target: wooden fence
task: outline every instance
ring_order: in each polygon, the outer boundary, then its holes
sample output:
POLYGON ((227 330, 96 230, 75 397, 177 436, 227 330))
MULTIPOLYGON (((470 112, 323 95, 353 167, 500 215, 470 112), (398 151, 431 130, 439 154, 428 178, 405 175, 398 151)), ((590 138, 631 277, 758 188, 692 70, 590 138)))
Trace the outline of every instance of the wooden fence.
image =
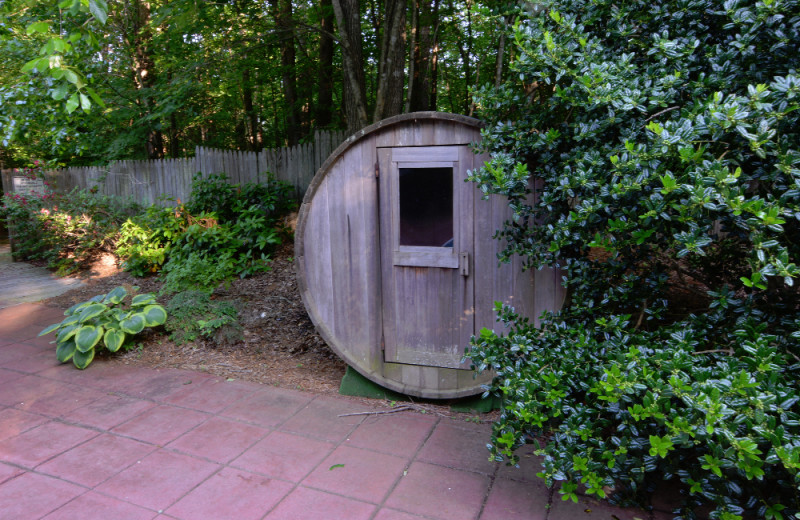
MULTIPOLYGON (((45 178, 58 192, 65 193, 77 187, 88 189, 96 186, 100 193, 128 198, 142 204, 153 204, 166 197, 188 201, 193 175, 199 171, 205 176, 216 173, 226 173, 232 184, 266 182, 268 173, 273 174, 277 179, 294 185, 298 196, 302 196, 316 172, 327 158, 346 138, 345 131, 316 131, 312 142, 292 147, 276 149, 266 149, 259 152, 228 151, 197 147, 193 158, 138 161, 115 161, 106 166, 92 167, 75 167, 44 172, 45 178)), ((2 170, 3 192, 11 191, 12 170, 2 170)))

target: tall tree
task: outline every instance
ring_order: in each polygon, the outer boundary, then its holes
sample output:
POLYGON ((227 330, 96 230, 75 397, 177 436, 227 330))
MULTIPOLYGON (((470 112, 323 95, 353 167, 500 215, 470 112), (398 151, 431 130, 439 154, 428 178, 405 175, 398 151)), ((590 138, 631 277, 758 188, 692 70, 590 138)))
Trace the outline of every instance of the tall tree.
POLYGON ((413 12, 411 28, 412 36, 411 50, 409 58, 409 76, 406 107, 406 111, 423 111, 436 109, 436 95, 437 85, 436 68, 438 56, 439 0, 413 0, 413 12))
POLYGON ((147 122, 148 128, 144 145, 148 159, 157 159, 164 157, 164 140, 157 120, 152 117, 154 109, 153 89, 157 81, 157 73, 153 54, 152 43, 153 31, 150 23, 151 13, 151 7, 149 2, 145 0, 128 0, 122 6, 125 19, 123 25, 124 37, 132 53, 132 66, 133 80, 139 93, 137 102, 140 106, 143 116, 139 122, 147 122))
POLYGON ((281 70, 284 100, 287 109, 286 120, 287 143, 291 146, 295 145, 299 142, 301 130, 300 112, 298 103, 297 88, 296 54, 295 47, 294 25, 292 17, 292 0, 270 0, 277 27, 277 31, 280 43, 281 65, 281 70))
POLYGON ((352 133, 368 125, 366 89, 361 31, 360 4, 359 0, 333 0, 332 4, 337 22, 338 29, 343 55, 344 108, 348 131, 352 133))
POLYGON ((333 94, 334 82, 333 75, 334 41, 333 37, 334 25, 334 16, 332 0, 320 0, 320 26, 318 71, 317 75, 318 89, 315 119, 315 124, 321 128, 326 128, 331 124, 333 117, 333 94))
POLYGON ((402 112, 403 104, 404 71, 405 59, 405 30, 407 6, 406 0, 385 0, 381 39, 375 107, 373 114, 373 122, 393 116, 402 112))

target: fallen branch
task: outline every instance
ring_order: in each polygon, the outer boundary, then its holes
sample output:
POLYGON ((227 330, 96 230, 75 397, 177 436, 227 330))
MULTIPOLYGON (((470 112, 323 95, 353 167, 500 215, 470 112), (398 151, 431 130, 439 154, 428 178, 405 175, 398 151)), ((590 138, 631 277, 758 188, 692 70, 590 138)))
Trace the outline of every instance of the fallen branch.
POLYGON ((338 417, 358 416, 363 415, 375 415, 390 414, 398 412, 411 410, 415 410, 415 406, 408 405, 406 406, 401 406, 390 410, 380 411, 358 412, 355 413, 339 414, 338 417))

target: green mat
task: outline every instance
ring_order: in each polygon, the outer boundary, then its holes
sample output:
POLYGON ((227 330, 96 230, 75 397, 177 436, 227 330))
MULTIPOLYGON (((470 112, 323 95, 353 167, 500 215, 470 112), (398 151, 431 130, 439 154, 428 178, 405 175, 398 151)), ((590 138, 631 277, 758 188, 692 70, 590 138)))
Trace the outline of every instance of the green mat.
MULTIPOLYGON (((411 401, 410 397, 383 387, 363 376, 351 367, 347 366, 345 374, 340 385, 339 394, 344 395, 380 399, 392 401, 411 401)), ((491 396, 485 399, 479 395, 464 398, 445 401, 441 404, 450 404, 452 410, 458 412, 473 412, 484 413, 501 408, 501 399, 491 396)))

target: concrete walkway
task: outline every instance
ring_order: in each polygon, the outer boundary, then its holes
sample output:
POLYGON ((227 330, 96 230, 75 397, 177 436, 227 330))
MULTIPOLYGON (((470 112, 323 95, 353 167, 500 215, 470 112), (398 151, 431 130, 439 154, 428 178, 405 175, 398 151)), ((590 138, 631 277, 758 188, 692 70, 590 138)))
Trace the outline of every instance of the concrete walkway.
POLYGON ((58 277, 45 269, 22 262, 13 262, 9 243, 7 239, 0 242, 0 309, 27 302, 34 302, 59 295, 82 284, 82 281, 74 278, 64 278, 58 277))
POLYGON ((36 338, 40 329, 63 318, 62 310, 38 304, 22 304, 0 310, 0 516, 5 520, 179 519, 404 520, 566 520, 570 519, 667 520, 673 516, 664 511, 623 510, 583 497, 576 505, 552 494, 535 475, 539 468, 532 455, 525 456, 520 470, 488 462, 486 447, 490 426, 413 412, 345 416, 341 414, 387 410, 384 403, 325 396, 223 379, 197 372, 133 368, 97 360, 85 371, 57 363, 50 337, 36 338))

